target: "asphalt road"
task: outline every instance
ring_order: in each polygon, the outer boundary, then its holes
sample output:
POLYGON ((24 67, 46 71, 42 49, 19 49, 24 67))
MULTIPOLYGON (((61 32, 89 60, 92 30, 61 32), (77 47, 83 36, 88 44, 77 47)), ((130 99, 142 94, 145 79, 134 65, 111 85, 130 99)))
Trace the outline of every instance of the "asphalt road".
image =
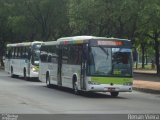
POLYGON ((107 96, 107 94, 99 94, 94 93, 90 94, 74 95, 70 89, 60 88, 47 88, 45 84, 37 81, 26 81, 21 78, 11 78, 8 74, 1 70, 0 71, 0 113, 4 113, 27 114, 135 114, 137 113, 142 114, 155 113, 160 113, 160 95, 144 93, 140 92, 134 91, 130 93, 120 93, 118 98, 114 98, 110 97, 109 92, 107 96))

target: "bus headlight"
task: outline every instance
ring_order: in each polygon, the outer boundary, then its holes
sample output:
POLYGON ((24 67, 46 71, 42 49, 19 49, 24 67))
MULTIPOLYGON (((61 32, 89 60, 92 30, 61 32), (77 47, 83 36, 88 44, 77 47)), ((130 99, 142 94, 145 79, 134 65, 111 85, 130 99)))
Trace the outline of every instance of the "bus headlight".
POLYGON ((35 72, 36 72, 36 70, 33 66, 32 71, 35 72))
POLYGON ((38 72, 38 68, 34 67, 31 68, 33 72, 38 72))

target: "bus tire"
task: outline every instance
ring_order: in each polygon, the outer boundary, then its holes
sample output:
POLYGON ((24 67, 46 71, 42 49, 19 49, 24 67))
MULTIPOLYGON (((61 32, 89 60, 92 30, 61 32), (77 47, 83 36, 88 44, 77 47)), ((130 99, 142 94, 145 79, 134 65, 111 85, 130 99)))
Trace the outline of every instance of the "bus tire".
POLYGON ((119 92, 110 92, 111 96, 113 97, 117 97, 119 94, 119 92))
POLYGON ((11 67, 11 77, 13 78, 17 78, 18 76, 19 75, 15 75, 14 72, 13 67, 11 67))
POLYGON ((24 78, 25 80, 29 80, 29 79, 26 74, 26 69, 24 67, 23 75, 24 73, 24 78))
POLYGON ((11 77, 14 78, 13 69, 13 67, 11 67, 11 77))
POLYGON ((74 94, 78 95, 79 93, 77 81, 77 78, 74 74, 73 79, 73 83, 72 81, 73 86, 73 90, 74 94))
POLYGON ((46 85, 49 89, 51 87, 49 74, 47 71, 46 80, 46 85))

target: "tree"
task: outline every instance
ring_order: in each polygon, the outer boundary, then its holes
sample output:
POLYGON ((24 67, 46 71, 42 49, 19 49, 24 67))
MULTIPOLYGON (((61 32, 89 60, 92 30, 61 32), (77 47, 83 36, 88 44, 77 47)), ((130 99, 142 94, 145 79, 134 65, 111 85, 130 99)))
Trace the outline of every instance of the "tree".
POLYGON ((6 42, 10 40, 9 34, 10 32, 8 28, 7 21, 8 16, 9 16, 8 12, 8 8, 11 7, 7 5, 9 4, 5 4, 4 1, 1 0, 0 3, 0 50, 1 48, 0 53, 0 61, 2 61, 2 57, 5 53, 5 44, 8 43, 6 42))
POLYGON ((36 29, 40 34, 40 38, 44 40, 48 40, 52 35, 53 38, 58 36, 57 34, 61 33, 59 32, 61 31, 57 29, 61 29, 59 28, 64 27, 65 29, 64 23, 66 26, 66 21, 64 20, 67 20, 66 15, 66 1, 64 0, 59 1, 59 0, 40 0, 25 0, 25 5, 27 8, 26 10, 28 11, 27 15, 26 15, 28 19, 29 19, 36 24, 36 29))
POLYGON ((148 1, 147 2, 146 6, 144 10, 144 15, 143 17, 144 21, 147 21, 147 23, 144 27, 146 31, 146 36, 147 36, 151 39, 153 40, 151 45, 154 45, 155 54, 155 58, 157 69, 157 74, 160 75, 160 1, 158 0, 154 0, 154 2, 148 1))

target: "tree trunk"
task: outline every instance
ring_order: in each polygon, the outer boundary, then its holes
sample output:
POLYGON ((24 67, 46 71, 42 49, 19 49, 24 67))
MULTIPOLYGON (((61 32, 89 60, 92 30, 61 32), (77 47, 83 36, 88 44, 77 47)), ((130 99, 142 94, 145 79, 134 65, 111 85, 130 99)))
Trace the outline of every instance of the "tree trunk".
POLYGON ((133 62, 136 63, 136 70, 138 67, 138 53, 136 48, 134 48, 133 53, 133 62))
POLYGON ((155 53, 155 61, 157 69, 157 75, 160 75, 160 41, 158 40, 160 35, 160 30, 158 33, 157 29, 155 32, 154 30, 153 36, 149 35, 150 38, 154 40, 155 47, 154 45, 155 53))
POLYGON ((155 56, 157 69, 157 75, 160 75, 160 63, 159 62, 160 56, 159 53, 160 55, 159 51, 160 53, 159 48, 160 43, 159 42, 157 38, 155 41, 155 56))
POLYGON ((141 43, 142 55, 142 69, 146 68, 145 67, 144 65, 145 61, 145 47, 144 43, 141 43))
POLYGON ((147 48, 146 50, 145 61, 145 65, 148 65, 148 59, 147 48))
POLYGON ((138 69, 138 59, 136 62, 136 69, 138 69))

